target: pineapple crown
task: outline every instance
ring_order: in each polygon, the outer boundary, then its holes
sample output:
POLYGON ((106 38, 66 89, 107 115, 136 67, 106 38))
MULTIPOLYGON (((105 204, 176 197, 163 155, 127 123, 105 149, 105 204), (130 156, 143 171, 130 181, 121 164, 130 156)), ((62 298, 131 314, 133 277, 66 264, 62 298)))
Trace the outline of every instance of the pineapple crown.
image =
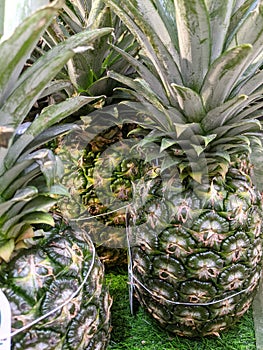
POLYGON ((200 183, 204 166, 211 177, 220 174, 224 177, 233 159, 241 154, 250 154, 253 148, 262 149, 260 118, 262 114, 263 70, 263 1, 188 0, 163 1, 159 0, 104 0, 110 6, 135 36, 141 47, 140 57, 133 57, 120 49, 116 48, 136 69, 139 77, 132 79, 111 71, 108 75, 129 87, 122 90, 128 91, 135 100, 123 102, 137 114, 132 120, 150 131, 139 146, 144 146, 152 142, 158 142, 160 146, 159 158, 162 163, 162 168, 178 164, 182 174, 190 175, 200 183), (173 155, 173 160, 168 165, 164 155, 168 152, 173 155))
POLYGON ((111 79, 107 76, 107 70, 111 69, 122 74, 127 74, 131 69, 130 65, 117 51, 113 49, 111 43, 134 56, 138 51, 139 46, 134 37, 127 29, 117 16, 113 15, 112 11, 105 5, 103 0, 89 0, 87 1, 71 1, 65 2, 59 12, 59 16, 55 18, 42 36, 42 43, 36 48, 31 57, 33 60, 42 55, 48 50, 72 36, 88 29, 93 30, 106 27, 114 27, 115 31, 113 36, 101 36, 92 44, 93 50, 85 50, 75 55, 67 63, 57 76, 57 80, 67 85, 67 89, 70 92, 74 91, 91 96, 103 94, 110 98, 117 83, 115 80, 111 79))

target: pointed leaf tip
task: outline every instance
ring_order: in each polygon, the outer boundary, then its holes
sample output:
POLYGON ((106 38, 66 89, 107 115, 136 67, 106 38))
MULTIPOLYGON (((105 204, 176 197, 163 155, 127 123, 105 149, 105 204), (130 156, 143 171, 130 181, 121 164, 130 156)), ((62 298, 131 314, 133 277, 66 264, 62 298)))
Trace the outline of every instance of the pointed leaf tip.
POLYGON ((10 239, 7 241, 2 246, 1 244, 0 251, 0 258, 4 260, 4 261, 8 263, 14 250, 15 246, 14 239, 10 239))

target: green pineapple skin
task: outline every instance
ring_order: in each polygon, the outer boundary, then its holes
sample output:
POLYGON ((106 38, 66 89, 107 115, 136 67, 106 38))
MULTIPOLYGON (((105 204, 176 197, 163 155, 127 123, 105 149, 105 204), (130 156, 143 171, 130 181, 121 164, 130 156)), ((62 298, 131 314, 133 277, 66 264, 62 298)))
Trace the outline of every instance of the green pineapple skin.
POLYGON ((210 187, 213 191, 208 190, 200 185, 198 188, 185 190, 180 194, 173 195, 169 194, 170 199, 156 198, 148 209, 148 222, 142 226, 131 226, 131 236, 136 238, 132 241, 131 256, 133 281, 137 298, 150 314, 167 330, 180 336, 195 337, 215 335, 219 336, 220 332, 233 326, 248 309, 253 301, 261 275, 262 265, 262 205, 261 196, 253 187, 249 175, 236 168, 230 168, 224 181, 219 177, 211 182, 210 187), (160 214, 153 219, 149 217, 152 212, 160 214))
POLYGON ((10 302, 12 314, 12 332, 15 332, 53 310, 68 299, 80 288, 80 290, 69 303, 59 310, 40 320, 35 324, 12 337, 12 350, 63 349, 92 349, 101 350, 106 349, 109 340, 110 328, 110 313, 111 299, 104 283, 104 269, 96 254, 93 262, 93 246, 86 233, 68 227, 61 231, 52 233, 35 247, 26 250, 22 250, 7 264, 1 264, 1 288, 10 302), (89 275, 83 286, 81 286, 89 270, 89 275))
MULTIPOLYGON (((125 207, 132 201, 133 193, 133 182, 141 178, 142 174, 145 170, 146 166, 143 159, 136 159, 136 157, 129 156, 130 148, 130 144, 136 143, 135 138, 128 136, 129 132, 137 126, 130 124, 120 126, 118 125, 109 128, 106 124, 100 127, 102 130, 95 135, 86 146, 76 165, 76 173, 78 174, 79 182, 73 185, 79 197, 80 207, 79 212, 76 212, 75 216, 80 219, 82 214, 89 220, 80 220, 81 227, 89 231, 90 237, 95 244, 98 255, 107 268, 117 266, 127 266, 127 247, 125 225, 126 227, 126 211, 125 207)), ((73 202, 69 201, 66 208, 61 211, 73 213, 73 202)), ((73 179, 70 173, 71 167, 64 177, 64 184, 66 184, 73 179)))

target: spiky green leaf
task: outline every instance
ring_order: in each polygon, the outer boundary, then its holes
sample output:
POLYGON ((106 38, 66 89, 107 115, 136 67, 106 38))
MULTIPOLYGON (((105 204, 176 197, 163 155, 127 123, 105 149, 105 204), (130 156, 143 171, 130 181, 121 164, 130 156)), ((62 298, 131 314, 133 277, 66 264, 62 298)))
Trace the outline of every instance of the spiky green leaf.
POLYGON ((42 146, 55 139, 59 136, 61 136, 69 132, 78 128, 76 124, 70 123, 66 123, 68 124, 59 124, 49 128, 41 133, 41 134, 37 136, 30 142, 26 148, 25 147, 24 153, 29 153, 42 146))
POLYGON ((179 160, 175 158, 165 157, 164 157, 161 164, 161 173, 162 173, 168 169, 174 167, 178 165, 179 161, 179 160))
POLYGON ((224 1, 226 0, 208 1, 206 0, 208 7, 209 14, 210 18, 211 36, 211 63, 220 56, 223 50, 225 42, 226 34, 228 30, 233 7, 235 0, 224 1))
MULTIPOLYGON (((92 97, 78 96, 76 97, 70 98, 58 104, 51 105, 43 109, 41 113, 31 124, 26 130, 10 148, 6 157, 5 163, 10 167, 14 164, 17 159, 24 150, 38 135, 46 130, 54 124, 58 123, 66 117, 72 114, 80 108, 86 104, 100 97, 92 97)), ((56 137, 54 133, 53 138, 56 137)))
POLYGON ((205 114, 205 112, 202 101, 200 95, 193 90, 189 88, 181 86, 175 84, 171 84, 171 85, 176 92, 177 97, 179 105, 184 115, 187 116, 187 120, 190 122, 200 122, 205 114))
POLYGON ((33 211, 35 212, 31 212, 28 214, 24 214, 23 212, 15 216, 14 216, 8 220, 3 224, 1 229, 3 233, 6 233, 7 237, 11 238, 16 237, 22 228, 25 224, 46 224, 52 226, 54 226, 54 220, 51 214, 45 212, 39 211, 33 211))
MULTIPOLYGON (((129 29, 144 49, 145 54, 149 59, 155 68, 156 72, 163 82, 167 96, 172 99, 172 93, 170 87, 170 83, 175 82, 182 85, 182 80, 179 67, 176 63, 176 58, 178 55, 175 48, 174 54, 171 50, 177 45, 171 46, 172 41, 171 39, 169 48, 166 47, 162 37, 163 31, 154 31, 152 27, 156 28, 155 23, 152 23, 154 17, 159 16, 157 11, 150 0, 143 0, 127 2, 126 1, 110 0, 105 0, 105 3, 111 7, 129 29), (150 9, 146 16, 138 9, 147 7, 150 9), (150 15, 153 10, 154 15, 155 16, 150 15)), ((163 35, 166 41, 167 32, 163 35)))
POLYGON ((20 124, 35 102, 51 79, 56 75, 69 59, 73 57, 75 53, 74 50, 83 45, 88 45, 101 36, 111 33, 112 30, 108 28, 105 28, 92 31, 85 31, 73 36, 66 41, 58 45, 49 51, 22 74, 15 86, 14 92, 11 95, 5 102, 5 104, 2 108, 2 112, 5 116, 4 120, 1 120, 1 124, 16 127, 20 124))
POLYGON ((48 190, 48 194, 52 195, 56 195, 57 197, 57 195, 65 197, 69 197, 70 196, 69 189, 66 187, 62 185, 58 184, 55 184, 51 186, 50 187, 48 190))
POLYGON ((204 0, 178 0, 174 2, 175 6, 176 20, 180 53, 180 62, 182 78, 185 86, 190 88, 198 92, 202 86, 203 80, 208 70, 210 64, 211 42, 209 16, 204 0))
POLYGON ((176 132, 177 137, 179 138, 183 133, 187 133, 187 135, 191 137, 192 136, 196 134, 200 133, 200 127, 198 123, 174 123, 174 128, 176 132))
POLYGON ((164 88, 161 83, 160 81, 144 64, 134 57, 133 57, 123 50, 119 49, 118 47, 114 46, 114 49, 120 53, 136 70, 145 81, 147 81, 151 88, 159 97, 165 105, 169 105, 169 101, 166 96, 164 88))
POLYGON ((8 263, 14 250, 15 246, 15 244, 14 239, 10 239, 1 244, 0 247, 0 258, 4 260, 4 261, 8 263))
POLYGON ((250 95, 251 94, 259 88, 263 86, 263 70, 260 70, 249 78, 250 79, 245 80, 242 84, 240 84, 234 92, 235 94, 239 93, 238 94, 250 95))
POLYGON ((202 125, 206 132, 211 131, 216 131, 217 127, 221 126, 222 125, 229 119, 234 116, 237 110, 241 108, 242 108, 243 103, 247 98, 247 96, 243 95, 234 98, 213 109, 210 110, 202 120, 202 125))
POLYGON ((21 172, 27 168, 28 166, 34 162, 34 159, 28 159, 18 163, 10 169, 0 176, 0 194, 2 194, 5 189, 8 188, 11 183, 19 176, 21 172))
POLYGON ((52 226, 56 225, 55 224, 53 217, 48 213, 38 212, 36 212, 28 214, 22 218, 24 223, 33 224, 46 224, 52 226))
POLYGON ((228 51, 223 53, 218 59, 214 61, 209 70, 207 75, 204 80, 203 86, 201 90, 201 94, 203 98, 204 105, 207 111, 208 111, 219 106, 226 101, 230 94, 232 89, 242 73, 243 73, 247 66, 247 59, 249 54, 252 50, 252 46, 248 44, 246 44, 236 47, 235 47, 228 51))
POLYGON ((202 135, 200 136, 203 140, 206 148, 217 136, 217 134, 209 134, 211 135, 202 136, 202 135))
POLYGON ((162 107, 162 106, 156 95, 145 80, 139 78, 133 79, 124 76, 115 72, 110 71, 108 74, 109 76, 110 77, 122 83, 127 85, 137 93, 139 98, 140 95, 150 102, 155 106, 158 108, 162 107))
POLYGON ((204 147, 199 144, 191 144, 191 145, 195 151, 198 157, 199 155, 200 157, 200 155, 205 149, 205 147, 204 147))
POLYGON ((232 41, 238 30, 242 25, 246 18, 249 14, 251 10, 254 6, 257 0, 237 0, 233 9, 232 14, 231 20, 229 26, 228 31, 226 34, 225 43, 225 47, 223 48, 227 49, 228 48, 231 41, 232 41))
POLYGON ((57 80, 51 81, 45 88, 41 94, 40 97, 40 99, 53 94, 57 93, 62 90, 71 91, 73 90, 72 84, 71 82, 66 80, 59 79, 57 80))
POLYGON ((164 137, 161 142, 160 151, 161 152, 162 152, 167 149, 176 144, 177 144, 177 140, 175 140, 167 138, 164 137))
POLYGON ((241 112, 235 117, 235 120, 241 120, 251 118, 257 119, 261 117, 262 115, 263 102, 258 102, 248 108, 243 108, 241 112))
POLYGON ((26 214, 32 213, 37 211, 42 212, 42 211, 45 212, 49 211, 56 202, 56 200, 45 196, 40 195, 28 202, 23 208, 23 212, 24 216, 26 214))
POLYGON ((249 58, 248 56, 250 66, 246 75, 250 75, 254 73, 258 67, 262 66, 262 55, 261 60, 257 60, 258 55, 262 54, 263 38, 263 4, 259 3, 255 10, 250 12, 243 24, 240 27, 232 41, 229 46, 230 47, 238 46, 246 44, 250 44, 254 47, 249 54, 249 58))
POLYGON ((57 12, 62 3, 61 1, 56 2, 49 6, 39 10, 34 13, 28 18, 17 28, 12 36, 7 40, 0 44, 0 106, 6 98, 14 88, 18 78, 31 52, 37 43, 39 38, 51 21, 53 17, 57 12))
POLYGON ((38 165, 34 164, 30 166, 32 167, 27 168, 27 172, 23 172, 23 175, 21 174, 3 191, 2 196, 5 200, 6 200, 13 197, 18 190, 23 187, 27 184, 33 179, 40 175, 41 173, 40 168, 38 165))

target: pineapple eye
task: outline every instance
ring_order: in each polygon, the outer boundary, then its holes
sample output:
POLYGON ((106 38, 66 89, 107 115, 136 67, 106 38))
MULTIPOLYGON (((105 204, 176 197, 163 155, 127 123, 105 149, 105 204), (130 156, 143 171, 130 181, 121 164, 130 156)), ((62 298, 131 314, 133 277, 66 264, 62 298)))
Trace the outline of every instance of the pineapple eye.
POLYGON ((246 279, 248 276, 248 272, 245 266, 240 264, 236 264, 236 265, 231 266, 222 272, 219 277, 219 281, 226 291, 229 290, 233 290, 242 288, 243 284, 245 283, 246 279))
POLYGON ((216 277, 217 274, 216 273, 214 269, 211 268, 207 270, 209 272, 207 273, 211 275, 210 276, 216 277))
POLYGON ((238 260, 244 259, 246 257, 248 249, 250 245, 250 241, 247 235, 243 232, 238 232, 233 236, 231 236, 223 241, 222 246, 222 250, 225 254, 227 260, 230 261, 235 262, 238 260))
POLYGON ((197 280, 192 280, 194 281, 188 281, 182 282, 181 286, 180 287, 180 295, 182 298, 194 303, 195 302, 208 302, 212 300, 215 296, 217 292, 217 291, 214 285, 210 282, 205 282, 197 280))
POLYGON ((207 309, 200 306, 186 307, 180 305, 176 307, 176 314, 177 314, 180 321, 181 322, 186 325, 195 325, 199 321, 203 321, 208 320, 209 316, 209 313, 207 309))
POLYGON ((14 329, 18 329, 22 327, 23 327, 23 321, 18 319, 17 321, 14 317, 14 321, 12 325, 12 326, 14 329))
POLYGON ((38 329, 34 330, 29 330, 23 339, 18 342, 18 344, 19 344, 17 348, 22 349, 44 349, 42 350, 51 349, 55 349, 59 347, 60 339, 60 334, 52 330, 41 330, 38 329))
POLYGON ((174 283, 178 281, 185 276, 185 270, 183 266, 179 260, 172 258, 167 258, 167 256, 160 256, 162 257, 158 257, 154 258, 153 263, 153 267, 155 275, 160 277, 163 280, 167 280, 167 282, 174 283))
POLYGON ((118 179, 112 183, 111 188, 111 189, 113 193, 116 198, 122 201, 126 201, 132 198, 132 193, 131 184, 129 180, 125 179, 118 179))
POLYGON ((20 308, 22 312, 25 312, 27 310, 28 306, 25 302, 24 302, 20 304, 20 308))
POLYGON ((200 253, 194 254, 189 257, 187 265, 193 271, 195 271, 195 273, 201 280, 205 279, 214 278, 220 273, 223 267, 223 261, 219 255, 212 252, 204 252, 200 253))
POLYGON ((194 303, 198 303, 199 302, 199 298, 196 296, 191 296, 190 298, 190 302, 194 303))
POLYGON ((146 249, 146 244, 143 244, 142 242, 141 246, 140 246, 143 251, 147 250, 146 249))
POLYGON ((177 247, 175 244, 171 243, 167 246, 167 252, 170 253, 174 253, 176 251, 177 247))
MULTIPOLYGON (((53 310, 57 306, 62 305, 65 301, 69 299, 73 293, 77 290, 78 286, 78 282, 76 279, 62 278, 58 278, 50 284, 49 288, 44 296, 43 301, 41 305, 41 309, 44 314, 49 312, 53 310)), ((49 316, 49 324, 52 325, 53 329, 59 329, 64 321, 65 326, 79 311, 79 305, 80 297, 79 295, 72 300, 72 301, 65 305, 59 310, 49 316), (63 316, 63 321, 59 318, 63 316)))
POLYGON ((160 277, 160 278, 164 279, 168 279, 169 278, 169 274, 165 271, 160 271, 159 275, 160 277))
POLYGON ((159 235, 160 247, 166 251, 169 254, 173 255, 177 257, 183 257, 190 254, 194 248, 196 243, 195 242, 186 231, 181 227, 177 226, 166 229, 159 235))

